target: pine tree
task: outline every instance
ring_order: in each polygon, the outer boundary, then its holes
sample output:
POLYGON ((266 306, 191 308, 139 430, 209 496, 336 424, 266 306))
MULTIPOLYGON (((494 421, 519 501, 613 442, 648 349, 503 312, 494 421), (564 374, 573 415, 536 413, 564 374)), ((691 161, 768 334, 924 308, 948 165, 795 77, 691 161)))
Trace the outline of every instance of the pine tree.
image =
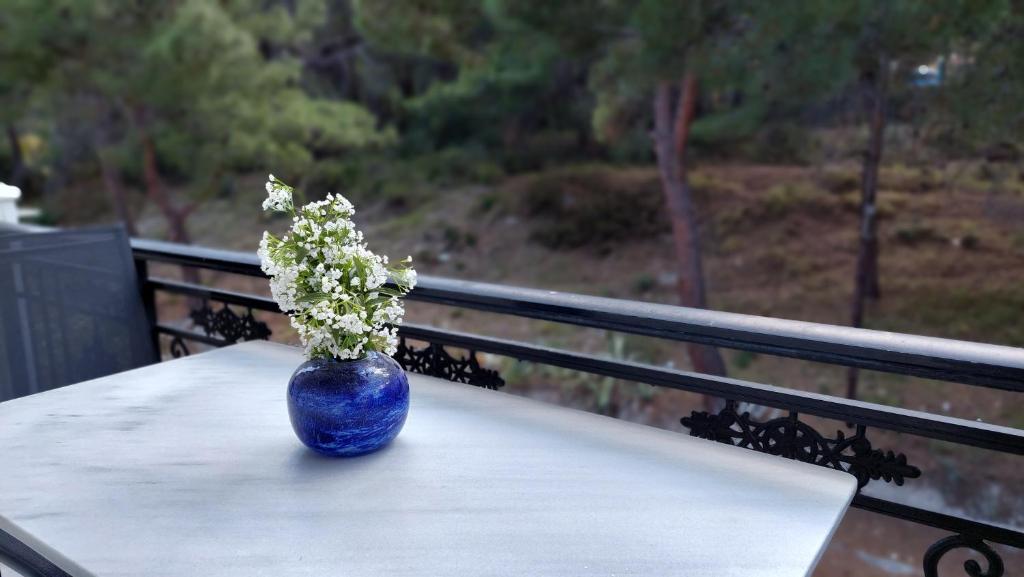
MULTIPOLYGON (((716 71, 730 52, 725 46, 736 39, 746 10, 741 2, 710 0, 683 3, 642 0, 638 2, 567 2, 519 1, 506 3, 508 12, 559 40, 565 49, 593 62, 590 72, 590 86, 596 97, 593 119, 595 134, 616 134, 616 124, 653 121, 652 146, 657 161, 667 211, 671 224, 678 269, 677 292, 682 305, 706 309, 708 302, 699 231, 689 175, 691 164, 688 153, 702 86, 712 86, 721 79, 716 71), (650 114, 634 114, 637 104, 645 102, 650 114)), ((718 349, 693 343, 687 346, 694 370, 711 374, 725 375, 726 368, 718 349)))
MULTIPOLYGON (((374 115, 352 102, 312 98, 301 88, 302 50, 325 13, 322 0, 302 0, 269 3, 253 0, 122 3, 105 0, 79 0, 63 3, 45 34, 77 38, 75 49, 60 54, 51 76, 55 106, 75 106, 96 134, 94 142, 104 177, 113 198, 124 194, 120 181, 118 159, 126 158, 138 165, 146 195, 165 218, 172 241, 191 242, 186 220, 207 198, 218 191, 226 171, 272 166, 281 174, 297 174, 309 168, 317 156, 390 142, 395 137, 391 131, 378 129, 374 115), (169 175, 188 183, 183 194, 167 185, 169 175)), ((122 197, 118 211, 128 219, 122 197)))
MULTIPOLYGON (((815 70, 824 75, 815 85, 831 87, 833 91, 845 90, 853 83, 861 96, 863 116, 868 128, 868 138, 863 154, 861 177, 860 218, 853 294, 851 304, 851 326, 863 327, 867 301, 881 297, 879 262, 878 213, 879 174, 893 96, 908 87, 911 72, 922 62, 930 61, 943 54, 962 32, 966 24, 986 14, 984 3, 965 0, 879 2, 872 0, 858 0, 847 2, 807 2, 795 1, 773 5, 776 25, 787 17, 810 25, 803 28, 782 25, 769 30, 765 37, 770 47, 789 46, 808 56, 808 60, 781 72, 782 78, 815 70)), ((847 381, 848 397, 856 397, 857 369, 850 369, 847 381)))

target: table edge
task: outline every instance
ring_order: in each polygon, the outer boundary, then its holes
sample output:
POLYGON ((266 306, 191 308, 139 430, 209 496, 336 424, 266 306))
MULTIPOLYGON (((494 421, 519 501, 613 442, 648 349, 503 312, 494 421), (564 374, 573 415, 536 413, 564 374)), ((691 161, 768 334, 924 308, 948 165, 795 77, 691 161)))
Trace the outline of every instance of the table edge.
MULTIPOLYGON (((857 492, 856 479, 848 473, 830 468, 765 454, 743 448, 695 438, 680 432, 595 413, 581 409, 548 402, 502 391, 486 390, 471 386, 428 375, 410 372, 410 376, 435 382, 439 384, 465 387, 470 394, 502 394, 515 403, 532 404, 569 411, 592 418, 605 419, 609 422, 666 437, 670 435, 696 441, 704 441, 720 448, 746 452, 752 459, 762 459, 775 464, 783 464, 810 467, 817 472, 835 476, 835 480, 848 479, 846 502, 836 513, 829 530, 822 539, 815 556, 804 575, 810 577, 814 572, 845 516, 857 492)), ((6 556, 44 577, 96 577, 94 574, 0 514, 0 559, 6 556)), ((145 370, 163 363, 185 362, 207 354, 213 354, 228 349, 259 349, 263 348, 284 349, 301 352, 299 348, 291 345, 262 340, 245 342, 213 349, 185 357, 166 360, 121 372, 75 383, 68 387, 91 383, 112 377, 145 370)), ((24 398, 58 392, 65 387, 28 395, 24 398)), ((16 403, 20 399, 12 399, 6 403, 16 403)))

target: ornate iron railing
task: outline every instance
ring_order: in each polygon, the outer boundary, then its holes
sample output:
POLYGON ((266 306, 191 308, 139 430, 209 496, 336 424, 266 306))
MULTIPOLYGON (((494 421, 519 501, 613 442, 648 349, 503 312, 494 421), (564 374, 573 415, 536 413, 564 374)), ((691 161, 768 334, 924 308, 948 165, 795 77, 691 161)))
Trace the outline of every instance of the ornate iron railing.
MULTIPOLYGON (((397 359, 409 370, 488 388, 498 388, 505 383, 495 371, 479 366, 477 351, 658 386, 718 396, 729 400, 717 414, 698 410, 680 420, 693 435, 848 472, 856 477, 861 489, 874 480, 901 484, 922 474, 901 452, 875 448, 869 434, 876 428, 1016 455, 1024 455, 1024 430, 809 392, 632 362, 497 338, 408 324, 400 328, 401 346, 397 359), (836 420, 854 427, 852 436, 839 431, 830 438, 800 419, 801 414, 836 420), (788 411, 786 416, 761 422, 738 410, 739 401, 788 411), (467 350, 467 356, 455 357, 445 347, 467 350), (410 346, 409 339, 429 343, 423 350, 410 346)), ((1020 393, 1024 391, 1024 349, 605 298, 422 276, 409 300, 756 352, 811 361, 942 380, 1020 393)), ((256 255, 146 240, 132 241, 146 303, 153 321, 154 339, 168 339, 172 355, 188 354, 188 341, 218 346, 270 335, 266 325, 255 318, 253 311, 280 312, 272 299, 155 277, 147 275, 149 263, 158 262, 262 278, 256 255), (156 318, 155 295, 159 292, 189 296, 196 304, 190 316, 197 331, 173 326, 156 318)), ((945 530, 952 534, 934 543, 924 555, 924 575, 936 577, 940 558, 954 548, 969 548, 985 557, 987 568, 972 560, 963 566, 969 576, 997 577, 1004 574, 1003 560, 989 542, 1024 549, 1024 533, 1009 528, 857 493, 853 507, 945 530)))

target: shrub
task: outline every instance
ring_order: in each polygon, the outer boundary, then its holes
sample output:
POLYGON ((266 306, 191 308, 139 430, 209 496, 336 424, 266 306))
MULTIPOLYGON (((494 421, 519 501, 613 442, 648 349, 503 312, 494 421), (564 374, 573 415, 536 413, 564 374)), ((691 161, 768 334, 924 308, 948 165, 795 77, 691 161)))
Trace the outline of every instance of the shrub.
POLYGON ((739 370, 744 370, 750 367, 758 357, 758 353, 744 350, 734 351, 732 357, 733 363, 739 370))
POLYGON ((444 186, 463 184, 490 184, 498 181, 504 176, 504 172, 499 164, 493 161, 484 149, 477 147, 451 147, 436 152, 416 157, 413 161, 415 172, 431 183, 444 186))
POLYGON ((829 197, 811 183, 798 182, 796 183, 786 183, 774 186, 767 190, 763 195, 758 217, 766 219, 773 219, 781 217, 790 212, 806 208, 817 210, 827 210, 833 207, 829 197))
POLYGON ((1011 246, 1017 251, 1024 252, 1024 231, 1017 231, 1012 235, 1011 240, 1011 246))
POLYGON ((912 192, 928 192, 941 187, 941 178, 937 172, 927 167, 914 168, 899 164, 883 167, 880 171, 880 188, 912 192))
POLYGON ((849 192, 858 190, 861 185, 861 181, 859 173, 854 168, 847 168, 831 167, 823 170, 818 176, 818 183, 821 187, 829 192, 837 194, 844 194, 849 192))
POLYGON ((960 247, 966 250, 975 250, 980 248, 980 238, 976 235, 972 233, 968 233, 960 237, 960 247))
POLYGON ((778 164, 806 164, 810 161, 811 155, 807 132, 797 125, 788 123, 772 123, 762 130, 756 132, 749 144, 747 155, 754 161, 778 164))
POLYGON ((550 248, 573 248, 583 246, 593 246, 599 249, 608 247, 612 243, 637 238, 648 238, 666 231, 668 226, 660 184, 655 173, 617 170, 601 167, 572 167, 543 173, 527 178, 516 198, 520 212, 531 218, 533 229, 531 238, 550 248))
POLYGON ((398 206, 413 205, 435 188, 456 186, 464 184, 492 184, 505 176, 500 166, 490 159, 486 151, 476 148, 450 148, 439 151, 407 158, 393 153, 370 153, 323 159, 316 164, 306 177, 302 187, 306 190, 331 191, 345 194, 356 200, 379 199, 398 206))
POLYGON ((644 273, 637 277, 634 283, 634 289, 637 294, 645 294, 650 292, 656 287, 657 283, 656 279, 648 273, 644 273))
POLYGON ((628 130, 619 137, 606 144, 610 158, 613 162, 628 164, 649 164, 655 162, 654 152, 652 147, 650 134, 644 130, 628 130))
POLYGON ((510 173, 519 173, 542 170, 555 166, 564 165, 581 158, 584 151, 581 147, 578 132, 568 130, 550 130, 521 135, 512 142, 506 143, 499 153, 502 167, 510 173))
POLYGON ((741 193, 741 185, 730 181, 724 180, 698 170, 690 172, 689 177, 689 183, 695 200, 699 203, 710 202, 717 198, 728 197, 741 193))
POLYGON ((900 226, 896 228, 894 236, 897 241, 903 244, 911 245, 915 245, 927 242, 943 241, 943 237, 939 234, 931 227, 917 223, 900 226))

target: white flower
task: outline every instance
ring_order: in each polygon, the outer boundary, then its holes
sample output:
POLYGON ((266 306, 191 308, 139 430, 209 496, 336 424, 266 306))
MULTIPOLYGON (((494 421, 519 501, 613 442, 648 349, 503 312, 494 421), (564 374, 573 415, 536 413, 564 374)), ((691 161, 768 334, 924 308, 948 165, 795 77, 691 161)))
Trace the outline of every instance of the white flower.
POLYGON ((400 300, 416 283, 416 272, 407 266, 412 259, 406 259, 399 268, 389 268, 387 258, 370 252, 363 243, 363 237, 351 221, 355 207, 341 195, 328 194, 325 200, 312 202, 296 210, 292 203, 292 188, 270 174, 266 186, 268 196, 263 205, 265 210, 290 212, 293 218, 289 234, 279 239, 265 232, 258 249, 262 269, 270 278, 271 293, 281 309, 291 317, 291 323, 305 347, 308 357, 360 358, 369 350, 391 355, 397 351, 397 327, 405 313, 400 300), (397 286, 385 286, 390 276, 397 286))
POLYGON ((410 290, 415 287, 417 280, 417 274, 415 270, 411 268, 407 268, 394 273, 394 281, 401 286, 403 286, 410 290))
POLYGON ((292 188, 288 186, 270 174, 265 187, 268 196, 264 201, 262 206, 264 210, 271 210, 279 212, 283 212, 291 210, 293 206, 292 188))

